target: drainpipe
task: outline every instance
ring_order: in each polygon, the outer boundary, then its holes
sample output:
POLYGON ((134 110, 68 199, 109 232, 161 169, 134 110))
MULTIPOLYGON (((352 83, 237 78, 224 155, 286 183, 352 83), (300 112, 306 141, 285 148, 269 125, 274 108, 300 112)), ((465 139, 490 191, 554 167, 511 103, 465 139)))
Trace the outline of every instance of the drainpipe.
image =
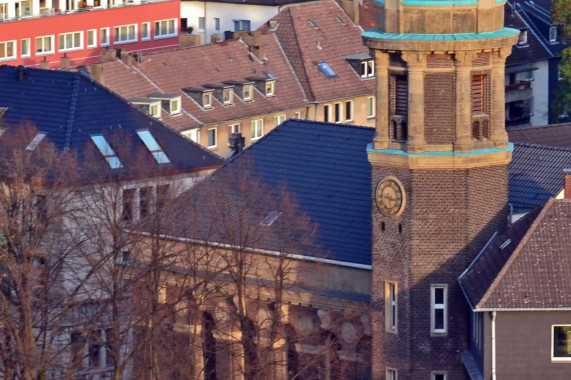
POLYGON ((496 319, 496 311, 491 312, 491 333, 492 355, 492 380, 496 380, 496 323, 495 325, 496 319))

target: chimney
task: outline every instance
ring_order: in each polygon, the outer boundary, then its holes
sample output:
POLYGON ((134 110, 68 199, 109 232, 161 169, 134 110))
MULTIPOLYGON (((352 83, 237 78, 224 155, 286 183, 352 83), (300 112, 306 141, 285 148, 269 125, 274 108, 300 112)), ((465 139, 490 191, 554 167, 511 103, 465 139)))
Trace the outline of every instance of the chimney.
POLYGON ((117 55, 117 53, 115 49, 105 49, 100 52, 100 61, 102 62, 106 62, 113 61, 116 59, 117 55))
POLYGON ((24 66, 20 65, 17 68, 18 74, 17 72, 18 81, 22 81, 24 79, 25 73, 26 68, 24 66))
POLYGON ((233 157, 237 155, 243 150, 245 143, 245 138, 240 134, 242 133, 232 133, 229 138, 229 142, 228 144, 231 151, 232 152, 231 157, 233 157))
POLYGON ((125 63, 126 66, 131 67, 133 66, 134 60, 133 56, 131 52, 123 51, 121 51, 121 57, 120 55, 121 60, 125 63))
POLYGON ((61 57, 60 60, 60 68, 61 70, 65 70, 69 69, 70 65, 70 58, 64 55, 64 57, 61 57))
POLYGON ((50 69, 50 62, 45 59, 45 57, 44 56, 44 61, 43 59, 40 63, 40 68, 43 69, 50 69))
POLYGON ((269 20, 269 27, 271 30, 275 30, 277 26, 278 23, 276 19, 273 19, 269 20))
POLYGON ((264 61, 264 52, 262 46, 262 35, 260 31, 255 31, 253 32, 247 32, 239 34, 241 39, 249 46, 250 50, 259 60, 264 61))
POLYGON ((105 84, 104 73, 104 65, 102 62, 99 62, 92 64, 91 67, 90 75, 92 79, 103 85, 105 84))
POLYGON ((571 169, 564 169, 564 198, 567 199, 571 199, 571 169))

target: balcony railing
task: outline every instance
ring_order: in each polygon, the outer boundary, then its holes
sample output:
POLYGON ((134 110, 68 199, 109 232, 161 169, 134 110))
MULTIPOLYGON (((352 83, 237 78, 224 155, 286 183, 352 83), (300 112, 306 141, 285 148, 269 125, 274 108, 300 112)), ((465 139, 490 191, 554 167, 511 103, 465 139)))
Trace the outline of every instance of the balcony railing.
POLYGON ((511 84, 505 86, 505 90, 507 91, 522 90, 527 89, 531 87, 531 81, 521 81, 511 84))

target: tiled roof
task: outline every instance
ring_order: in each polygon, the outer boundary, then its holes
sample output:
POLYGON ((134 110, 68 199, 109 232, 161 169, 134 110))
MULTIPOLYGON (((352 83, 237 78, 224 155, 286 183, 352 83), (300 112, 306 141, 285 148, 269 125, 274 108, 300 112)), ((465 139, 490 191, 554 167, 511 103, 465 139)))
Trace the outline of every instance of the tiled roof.
MULTIPOLYGON (((508 242, 500 240, 485 255, 498 262, 492 265, 480 265, 482 271, 486 269, 497 271, 496 265, 502 267, 495 277, 491 274, 480 276, 488 280, 494 277, 493 282, 485 287, 485 293, 480 297, 474 297, 476 308, 491 310, 496 309, 571 309, 571 282, 569 278, 571 271, 571 199, 551 199, 527 229, 514 233, 515 239, 505 248, 513 251, 501 255, 498 250, 508 242), (499 256, 509 256, 507 260, 499 256), (509 248, 512 244, 516 247, 509 248)), ((525 220, 526 225, 531 221, 525 220)), ((479 260, 484 261, 484 257, 479 260)))
MULTIPOLYGON (((144 146, 134 131, 147 128, 153 135, 172 163, 166 164, 170 169, 191 170, 217 166, 222 163, 221 159, 198 145, 193 143, 159 121, 145 114, 126 102, 120 97, 86 76, 82 73, 45 70, 4 65, 0 67, 0 107, 8 107, 2 119, 13 132, 20 123, 32 122, 58 149, 77 149, 81 156, 86 147, 95 148, 90 139, 91 135, 102 134, 111 138, 114 133, 120 133, 123 139, 128 135, 132 138, 133 149, 143 148, 148 154, 136 159, 149 159, 148 170, 158 169, 158 165, 144 146)), ((138 164, 133 156, 120 156, 120 148, 114 147, 124 167, 138 164)))
POLYGON ((512 160, 509 166, 509 198, 511 203, 515 209, 526 210, 530 210, 545 203, 549 198, 557 195, 563 188, 563 169, 571 168, 571 148, 554 147, 541 145, 522 143, 515 143, 512 160))
POLYGON ((211 3, 221 3, 234 5, 238 4, 245 5, 252 5, 273 6, 281 6, 289 4, 298 3, 305 1, 313 1, 311 0, 243 0, 239 1, 235 0, 181 0, 183 1, 193 1, 211 3))
POLYGON ((363 0, 359 8, 359 23, 363 30, 369 30, 377 28, 377 6, 374 0, 363 0))
POLYGON ((375 78, 361 79, 359 74, 352 68, 344 58, 345 56, 360 53, 369 53, 368 49, 363 45, 361 35, 362 29, 354 23, 334 0, 315 2, 288 6, 272 19, 277 21, 276 29, 272 29, 267 24, 260 28, 266 34, 275 34, 287 56, 309 100, 321 102, 336 99, 340 99, 374 93, 375 89, 375 78), (327 62, 337 76, 329 78, 316 65, 321 62, 327 62))
MULTIPOLYGON (((302 211, 306 213, 316 226, 318 242, 328 254, 326 258, 349 263, 371 265, 371 194, 371 169, 367 158, 366 147, 373 139, 374 129, 365 127, 313 122, 290 119, 269 133, 207 179, 202 187, 195 188, 182 197, 177 207, 180 213, 179 218, 183 220, 188 217, 188 213, 203 187, 220 180, 229 169, 233 169, 233 175, 240 177, 245 166, 251 165, 255 173, 261 175, 265 183, 274 189, 283 184, 296 197, 302 211)), ((188 228, 176 232, 182 237, 196 238, 188 228)), ((266 242, 256 242, 255 248, 272 249, 272 245, 266 242)), ((305 255, 315 255, 320 253, 313 251, 300 252, 305 255)), ((266 215, 268 210, 264 209, 261 215, 266 215)))
POLYGON ((252 54, 246 44, 239 40, 225 41, 220 43, 153 53, 143 55, 143 63, 135 63, 132 67, 128 67, 120 60, 103 63, 105 85, 126 98, 139 97, 159 92, 182 95, 183 115, 174 117, 165 114, 164 122, 180 131, 206 124, 233 120, 260 115, 307 105, 301 89, 274 36, 261 36, 262 48, 266 59, 262 62, 252 54), (214 97, 212 109, 205 109, 180 89, 185 88, 200 88, 207 84, 221 84, 228 81, 243 81, 251 77, 268 77, 272 74, 277 80, 275 87, 275 96, 267 98, 260 90, 254 90, 253 101, 245 102, 241 99, 241 94, 236 90, 233 105, 224 105, 214 97))
POLYGON ((511 142, 516 142, 564 147, 571 148, 571 123, 564 123, 560 124, 553 124, 541 126, 518 127, 506 128, 511 142))

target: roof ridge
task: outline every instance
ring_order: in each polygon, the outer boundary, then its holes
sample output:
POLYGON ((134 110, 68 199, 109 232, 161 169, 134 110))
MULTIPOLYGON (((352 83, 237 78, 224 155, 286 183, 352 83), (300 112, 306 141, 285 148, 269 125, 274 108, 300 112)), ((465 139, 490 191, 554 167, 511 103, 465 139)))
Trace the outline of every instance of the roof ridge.
POLYGON ((534 143, 522 142, 514 142, 513 141, 514 145, 530 147, 535 147, 545 149, 555 150, 562 151, 567 151, 571 152, 571 147, 567 147, 548 145, 534 143))
POLYGON ((535 220, 533 221, 513 252, 496 276, 496 277, 476 306, 477 309, 488 300, 495 291, 503 277, 509 270, 513 263, 519 256, 525 245, 529 240, 545 215, 552 206, 555 199, 551 198, 543 207, 541 211, 535 216, 535 220))
POLYGON ((284 49, 283 48, 282 44, 278 37, 276 33, 272 33, 273 37, 274 38, 279 49, 282 55, 284 60, 290 69, 295 80, 300 88, 303 95, 306 100, 309 100, 306 92, 303 85, 300 80, 296 73, 294 68, 289 60, 287 55, 284 49))
POLYGON ((71 142, 74 122, 75 120, 75 114, 77 106, 77 103, 79 95, 79 87, 80 73, 75 73, 75 75, 71 97, 71 100, 69 108, 69 113, 66 128, 64 147, 68 148, 71 147, 71 142))

